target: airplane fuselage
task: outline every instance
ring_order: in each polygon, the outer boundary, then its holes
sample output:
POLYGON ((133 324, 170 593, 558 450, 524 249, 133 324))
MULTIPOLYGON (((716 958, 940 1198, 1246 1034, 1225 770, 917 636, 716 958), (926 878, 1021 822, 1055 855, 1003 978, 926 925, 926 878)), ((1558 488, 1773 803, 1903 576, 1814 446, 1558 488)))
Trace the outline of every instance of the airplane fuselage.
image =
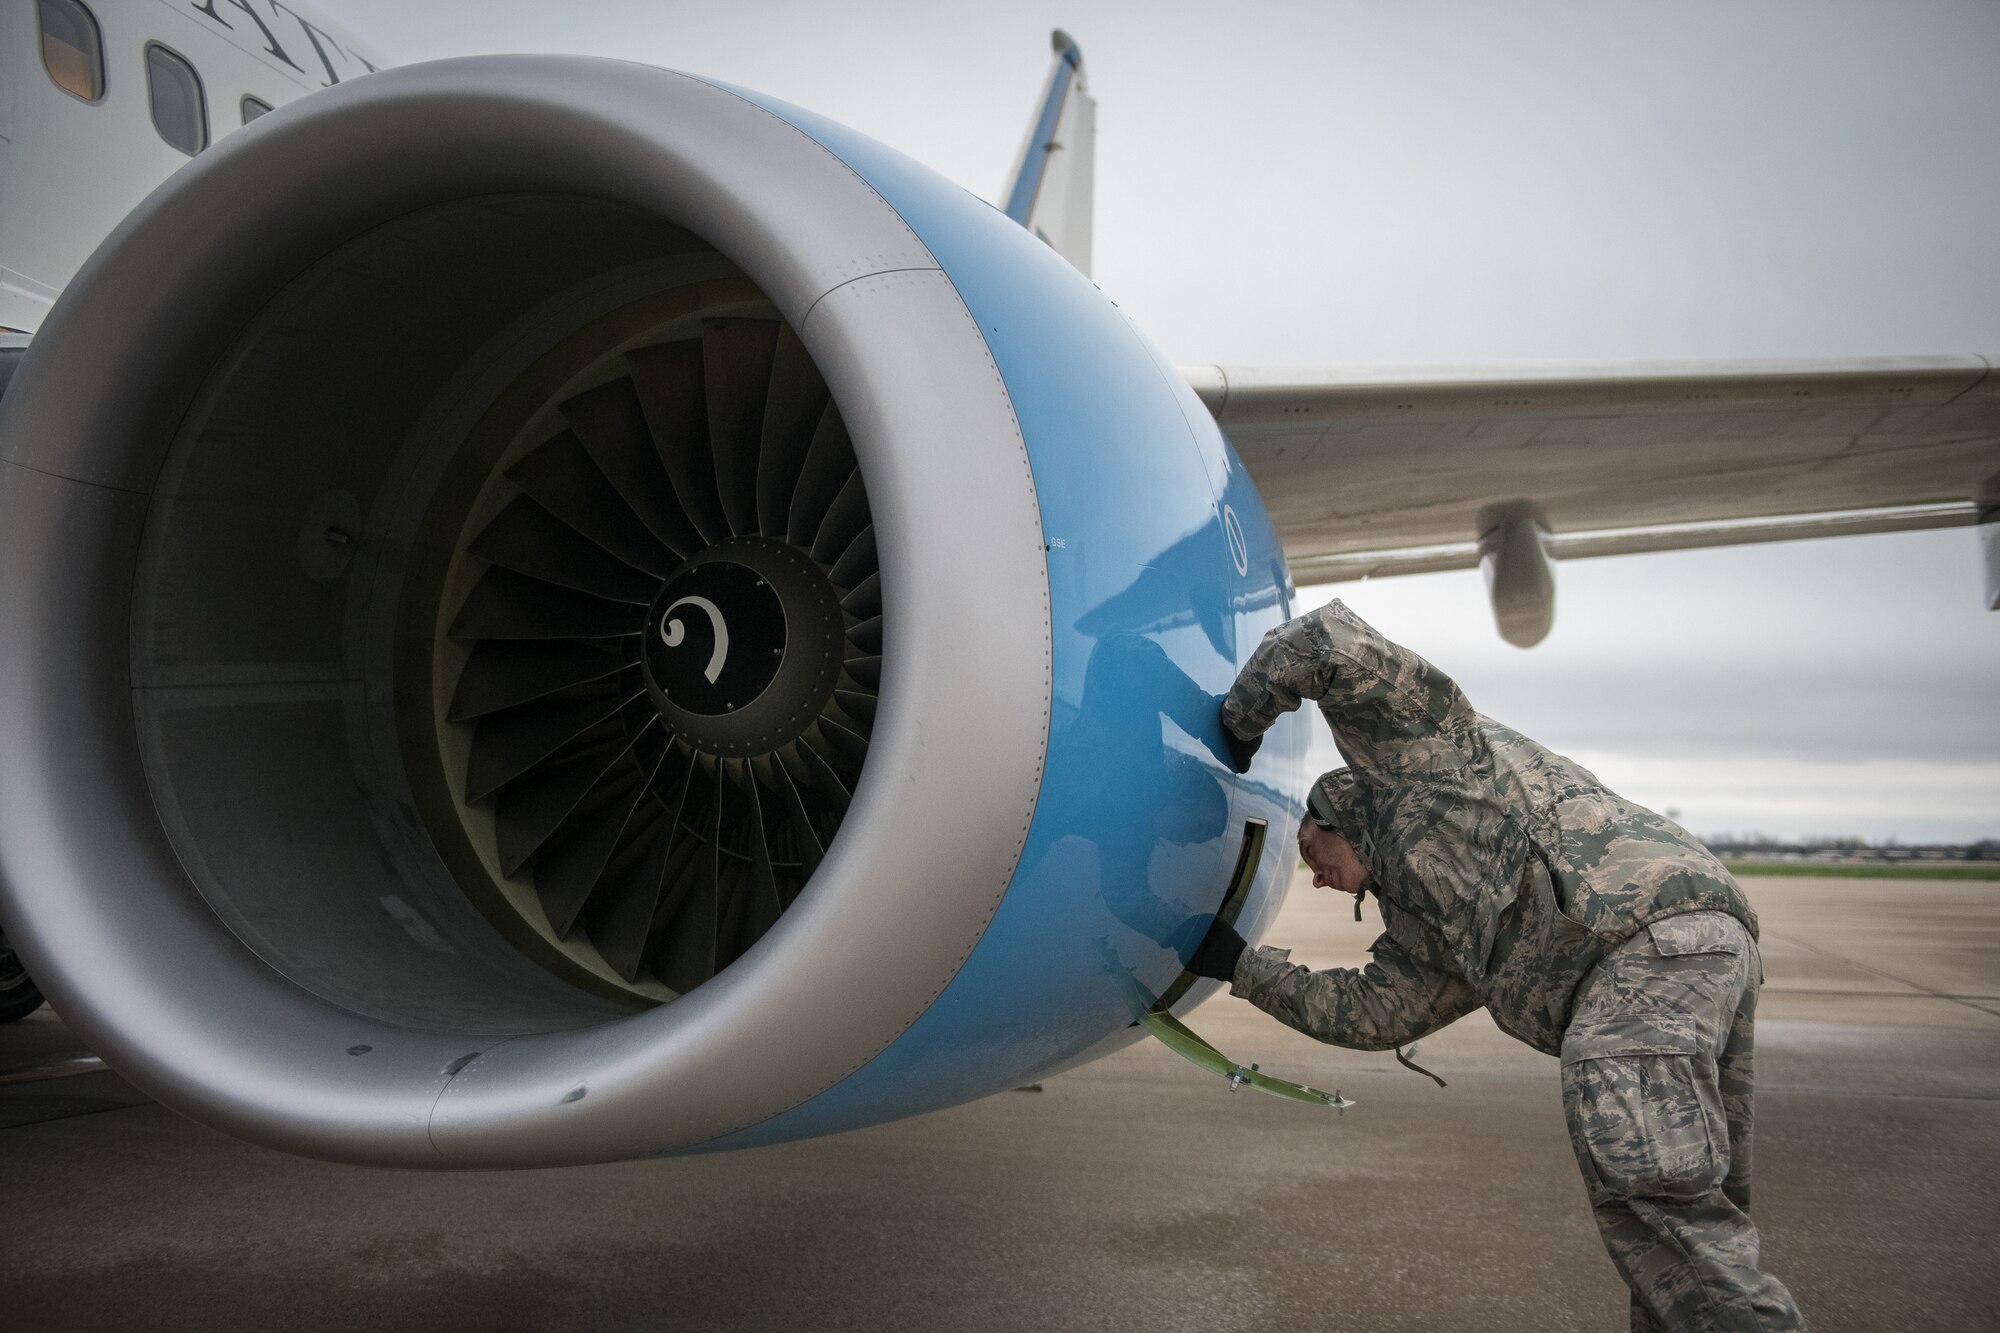
POLYGON ((60 292, 105 237, 142 198, 204 147, 268 111, 311 92, 367 73, 384 63, 306 7, 275 0, 42 0, 0 8, 0 83, 10 94, 0 100, 0 329, 32 333, 60 292))

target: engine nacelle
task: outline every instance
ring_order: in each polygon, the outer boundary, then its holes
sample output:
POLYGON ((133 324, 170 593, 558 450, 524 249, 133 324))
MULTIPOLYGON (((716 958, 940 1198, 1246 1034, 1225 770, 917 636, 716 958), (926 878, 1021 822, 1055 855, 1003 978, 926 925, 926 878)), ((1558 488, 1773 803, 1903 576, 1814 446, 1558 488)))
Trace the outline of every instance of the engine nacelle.
POLYGON ((318 1157, 407 1166, 538 1166, 748 1145, 829 1132, 957 1103, 1043 1076, 1131 1040, 1134 998, 1165 993, 1232 880, 1249 828, 1276 827, 1240 876, 1241 928, 1253 937, 1277 907, 1303 791, 1304 730, 1281 725, 1244 779, 1221 759, 1214 700, 1289 601, 1282 555, 1251 483, 1196 397, 1107 300, 1054 253, 968 193, 860 135, 765 98, 640 65, 561 58, 484 58, 399 68, 326 91, 234 133, 155 192, 85 266, 35 339, 0 409, 0 609, 8 628, 0 687, 0 853, 8 933, 71 1025, 134 1082, 177 1110, 253 1140, 318 1157))

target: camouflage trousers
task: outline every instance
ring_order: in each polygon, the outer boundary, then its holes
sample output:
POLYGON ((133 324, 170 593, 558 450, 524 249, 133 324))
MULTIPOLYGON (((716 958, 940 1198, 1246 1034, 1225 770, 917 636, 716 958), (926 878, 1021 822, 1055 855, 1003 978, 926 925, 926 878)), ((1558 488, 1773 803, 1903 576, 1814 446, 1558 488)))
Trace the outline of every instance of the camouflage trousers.
POLYGON ((1762 964, 1754 939, 1734 916, 1698 911, 1658 921, 1606 956, 1579 988, 1561 1050, 1562 1089, 1571 1138, 1606 1249, 1631 1290, 1631 1327, 1634 1333, 1693 1330, 1709 1333, 1805 1328, 1804 1322, 1783 1283, 1759 1270, 1759 1235, 1748 1214, 1752 1156, 1753 1028, 1762 964))

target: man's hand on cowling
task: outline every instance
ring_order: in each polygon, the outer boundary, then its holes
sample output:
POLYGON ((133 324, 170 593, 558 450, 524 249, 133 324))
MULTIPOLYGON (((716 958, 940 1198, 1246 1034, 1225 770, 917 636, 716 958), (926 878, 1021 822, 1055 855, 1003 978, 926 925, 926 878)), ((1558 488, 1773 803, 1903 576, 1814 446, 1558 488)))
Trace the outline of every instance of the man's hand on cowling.
POLYGON ((1227 982, 1232 981, 1241 956, 1247 947, 1247 942, 1230 925, 1218 921, 1206 935, 1187 965, 1189 970, 1200 976, 1227 982))
POLYGON ((1236 773, 1241 774, 1247 772, 1255 755, 1261 746, 1263 735, 1259 735, 1249 740, 1244 740, 1235 733, 1224 716, 1219 718, 1219 725, 1227 748, 1230 761, 1236 773))

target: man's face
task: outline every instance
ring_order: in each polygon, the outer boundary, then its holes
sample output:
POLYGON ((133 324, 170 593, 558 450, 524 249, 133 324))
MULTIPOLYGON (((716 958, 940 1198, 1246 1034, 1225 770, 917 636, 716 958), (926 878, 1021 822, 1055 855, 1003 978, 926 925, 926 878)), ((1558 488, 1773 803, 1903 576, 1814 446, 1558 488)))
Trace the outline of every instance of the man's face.
POLYGON ((1345 893, 1359 894, 1368 886, 1369 874, 1350 843, 1340 834, 1320 827, 1309 818, 1301 823, 1298 833, 1298 844, 1301 857, 1313 872, 1315 886, 1332 888, 1345 893))

